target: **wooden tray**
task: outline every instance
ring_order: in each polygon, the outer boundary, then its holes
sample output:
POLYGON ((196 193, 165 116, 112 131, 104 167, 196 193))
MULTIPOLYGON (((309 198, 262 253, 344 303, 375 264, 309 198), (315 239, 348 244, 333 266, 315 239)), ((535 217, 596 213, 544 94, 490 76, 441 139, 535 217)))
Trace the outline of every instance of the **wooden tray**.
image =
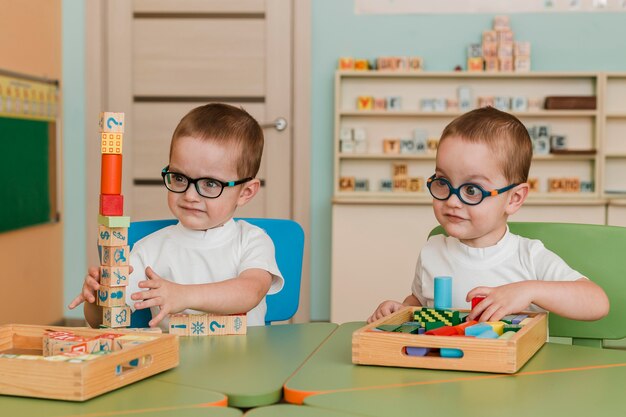
POLYGON ((147 377, 177 366, 179 362, 179 348, 178 337, 174 335, 136 332, 127 333, 152 339, 99 357, 95 359, 78 363, 49 361, 42 356, 42 338, 45 331, 70 331, 82 336, 96 336, 105 333, 124 333, 124 329, 113 329, 99 330, 93 329, 11 324, 0 326, 0 353, 17 354, 16 357, 0 356, 0 394, 77 401, 84 401, 107 392, 130 384, 147 377))
POLYGON ((547 313, 524 312, 532 319, 515 336, 508 340, 467 338, 463 337, 437 336, 375 331, 376 327, 385 324, 400 324, 413 320, 413 312, 422 308, 414 307, 401 310, 355 331, 352 338, 352 363, 359 364, 436 369, 475 371, 501 373, 515 373, 524 365, 545 342, 547 338, 547 313), (405 347, 450 348, 461 349, 464 353, 462 358, 451 358, 435 356, 410 356, 405 353, 405 347))

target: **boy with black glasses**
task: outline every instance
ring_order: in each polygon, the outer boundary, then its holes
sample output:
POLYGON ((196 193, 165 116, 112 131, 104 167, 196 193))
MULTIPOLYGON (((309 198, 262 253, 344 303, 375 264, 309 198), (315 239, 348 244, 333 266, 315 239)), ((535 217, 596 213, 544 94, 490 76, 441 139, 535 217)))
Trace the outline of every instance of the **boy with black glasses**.
MULTIPOLYGON (((244 110, 226 104, 208 104, 192 110, 179 123, 173 134, 170 150, 169 164, 161 173, 167 190, 168 206, 180 223, 162 229, 137 242, 131 254, 132 271, 126 301, 134 309, 152 308, 151 326, 157 326, 168 314, 183 312, 189 313, 206 312, 220 314, 248 313, 247 325, 264 325, 266 309, 265 296, 281 291, 283 279, 275 261, 273 241, 263 230, 244 221, 233 221, 235 210, 250 201, 259 190, 260 181, 255 178, 260 165, 264 140, 260 125, 244 110)), ((85 317, 93 328, 100 324, 102 315, 95 303, 95 293, 99 287, 99 268, 89 268, 81 294, 74 299, 69 307, 74 308, 85 300, 85 317)))
POLYGON ((411 294, 401 303, 394 301, 384 301, 369 318, 369 323, 407 306, 434 306, 434 277, 439 276, 453 276, 452 308, 465 308, 474 297, 485 297, 470 313, 468 320, 496 321, 507 315, 529 309, 533 310, 544 309, 568 318, 582 320, 596 320, 608 314, 609 304, 607 296, 601 288, 571 268, 558 256, 544 247, 541 242, 512 234, 508 231, 507 218, 521 208, 529 192, 528 176, 532 155, 532 142, 524 125, 513 115, 488 107, 469 112, 452 121, 443 131, 437 152, 435 174, 428 179, 428 188, 432 196, 435 216, 448 236, 437 235, 430 238, 419 255, 411 294))

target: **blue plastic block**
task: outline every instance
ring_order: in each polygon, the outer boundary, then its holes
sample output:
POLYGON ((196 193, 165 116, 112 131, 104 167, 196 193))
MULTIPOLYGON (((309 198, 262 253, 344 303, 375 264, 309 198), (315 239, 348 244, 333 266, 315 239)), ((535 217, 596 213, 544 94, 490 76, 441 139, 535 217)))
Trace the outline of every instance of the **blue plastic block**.
POLYGON ((424 356, 429 353, 430 349, 429 348, 415 347, 411 347, 407 346, 406 349, 406 354, 410 356, 424 356))
POLYGON ((477 336, 482 333, 488 330, 493 330, 491 326, 487 324, 483 323, 479 323, 472 326, 469 326, 465 328, 465 335, 468 336, 477 336))
POLYGON ((452 309, 452 277, 448 276, 439 276, 434 278, 434 305, 435 309, 439 310, 452 309))
POLYGON ((499 337, 498 333, 497 333, 491 329, 489 330, 487 330, 477 335, 476 338, 487 338, 496 339, 499 337))
POLYGON ((442 357, 455 358, 459 358, 463 357, 463 352, 461 349, 449 348, 441 348, 440 351, 440 356, 442 357))

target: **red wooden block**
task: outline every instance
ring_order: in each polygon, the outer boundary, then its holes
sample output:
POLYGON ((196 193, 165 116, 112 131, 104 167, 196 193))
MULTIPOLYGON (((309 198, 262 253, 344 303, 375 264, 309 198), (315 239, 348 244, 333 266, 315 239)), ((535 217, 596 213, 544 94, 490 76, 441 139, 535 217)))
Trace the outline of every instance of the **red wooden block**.
POLYGON ((431 330, 427 331, 423 334, 428 335, 447 336, 458 335, 457 330, 452 326, 444 326, 431 330))
POLYGON ((475 320, 471 320, 460 324, 453 327, 459 335, 465 335, 465 328, 476 324, 479 323, 475 320))
POLYGON ((472 311, 476 306, 476 305, 482 301, 485 297, 483 296, 476 296, 478 297, 474 297, 471 302, 472 306, 472 311))
POLYGON ((102 154, 101 161, 101 194, 108 194, 110 195, 121 194, 122 170, 122 154, 102 154))
POLYGON ((123 216, 123 195, 119 194, 100 194, 100 202, 99 211, 101 215, 106 216, 123 216))

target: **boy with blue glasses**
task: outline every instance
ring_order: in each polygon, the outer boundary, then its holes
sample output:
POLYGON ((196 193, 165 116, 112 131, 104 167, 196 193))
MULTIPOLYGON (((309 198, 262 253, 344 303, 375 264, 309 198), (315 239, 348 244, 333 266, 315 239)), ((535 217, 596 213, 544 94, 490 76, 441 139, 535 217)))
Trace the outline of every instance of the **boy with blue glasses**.
POLYGON ((506 315, 525 310, 547 310, 568 318, 582 320, 597 320, 608 314, 609 304, 607 296, 601 288, 571 268, 558 256, 544 247, 540 241, 528 239, 509 233, 507 218, 518 211, 528 196, 529 186, 527 182, 532 156, 532 142, 524 125, 512 115, 487 107, 468 112, 452 121, 443 131, 437 152, 435 174, 428 179, 427 186, 433 198, 434 215, 448 236, 436 235, 430 238, 419 255, 411 293, 402 303, 395 301, 384 301, 369 318, 370 323, 407 306, 434 306, 434 277, 439 276, 453 276, 452 308, 469 308, 468 303, 475 297, 485 297, 470 313, 468 320, 497 321, 506 315))
MULTIPOLYGON (((138 241, 133 248, 130 261, 133 271, 130 276, 126 302, 133 309, 151 308, 152 312, 151 326, 168 327, 163 320, 170 313, 190 313, 205 312, 219 314, 247 313, 247 325, 264 325, 266 309, 265 296, 280 291, 284 281, 276 264, 274 246, 271 239, 263 230, 244 221, 233 221, 235 210, 248 203, 258 192, 261 183, 255 177, 259 169, 264 143, 263 132, 255 119, 242 109, 223 104, 208 104, 192 110, 180 121, 173 134, 168 165, 161 173, 167 192, 168 207, 180 223, 162 229, 138 241)), ((69 307, 74 308, 85 300, 85 317, 92 327, 98 326, 103 318, 100 308, 94 304, 100 276, 98 268, 89 268, 81 294, 74 299, 69 307)))

